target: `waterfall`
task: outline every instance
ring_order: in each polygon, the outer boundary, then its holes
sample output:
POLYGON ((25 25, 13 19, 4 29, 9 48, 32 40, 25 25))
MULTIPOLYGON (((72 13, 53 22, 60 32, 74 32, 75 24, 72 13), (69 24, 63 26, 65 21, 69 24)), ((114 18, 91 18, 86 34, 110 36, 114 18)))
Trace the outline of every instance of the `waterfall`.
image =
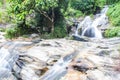
POLYGON ((79 29, 81 28, 83 30, 89 26, 91 25, 92 21, 90 17, 91 16, 89 16, 85 17, 85 18, 79 25, 78 23, 77 31, 76 29, 75 35, 78 35, 82 33, 79 33, 79 29), (84 26, 84 27, 83 28, 83 26, 84 26))
POLYGON ((102 38, 102 34, 100 30, 99 31, 98 27, 103 25, 107 23, 106 22, 107 18, 106 13, 108 9, 108 8, 106 5, 103 9, 102 11, 101 9, 101 13, 94 15, 97 16, 93 21, 90 17, 90 16, 85 17, 85 19, 80 23, 78 25, 77 29, 75 33, 75 36, 84 36, 96 38, 102 38))

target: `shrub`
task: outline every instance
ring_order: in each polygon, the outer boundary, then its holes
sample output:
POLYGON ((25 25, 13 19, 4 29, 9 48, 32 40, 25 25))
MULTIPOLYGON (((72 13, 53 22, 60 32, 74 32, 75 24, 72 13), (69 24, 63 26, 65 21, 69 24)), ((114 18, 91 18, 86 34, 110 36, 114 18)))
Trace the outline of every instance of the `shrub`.
POLYGON ((76 0, 72 2, 71 5, 73 8, 81 11, 84 13, 89 14, 94 13, 96 9, 96 5, 94 0, 76 0))
POLYGON ((55 24, 54 32, 50 33, 48 32, 42 33, 41 37, 45 39, 59 38, 62 38, 66 36, 67 34, 66 27, 64 26, 66 26, 63 16, 58 16, 60 17, 56 19, 55 24))
POLYGON ((67 34, 65 28, 61 27, 55 27, 55 29, 53 33, 47 33, 47 32, 41 35, 41 38, 48 39, 58 38, 62 38, 66 36, 67 34))
POLYGON ((0 28, 0 32, 5 32, 5 28, 0 28))
POLYGON ((105 5, 106 5, 106 0, 95 0, 95 4, 101 8, 105 5))
POLYGON ((31 29, 30 30, 26 28, 18 27, 19 26, 15 26, 13 27, 7 28, 5 32, 6 32, 6 33, 5 37, 8 38, 12 39, 13 38, 24 35, 24 34, 28 34, 32 32, 30 31, 31 29), (27 29, 27 31, 25 30, 27 29))
POLYGON ((64 15, 66 18, 70 17, 74 17, 79 18, 77 17, 83 16, 83 14, 80 10, 76 10, 72 8, 69 8, 64 14, 64 15))
POLYGON ((63 27, 55 27, 55 31, 54 32, 50 34, 52 38, 61 38, 65 37, 67 33, 66 32, 65 28, 63 27))
POLYGON ((106 0, 106 3, 109 4, 113 4, 119 2, 119 0, 106 0))
POLYGON ((105 37, 114 37, 115 36, 120 37, 120 27, 114 27, 111 29, 106 30, 105 35, 105 37))
POLYGON ((112 24, 112 25, 116 26, 120 26, 120 2, 111 6, 110 7, 107 13, 108 16, 110 21, 112 24))
MULTIPOLYGON (((105 35, 107 37, 109 37, 120 36, 120 2, 119 2, 117 3, 116 3, 110 6, 108 11, 107 14, 109 18, 110 22, 112 26, 116 26, 111 28, 113 29, 110 29, 106 30, 105 35)), ((116 1, 118 0, 114 0, 116 1)))
POLYGON ((8 38, 13 39, 11 38, 17 37, 17 36, 19 32, 18 33, 18 28, 14 27, 10 28, 9 27, 6 31, 6 33, 5 37, 8 38))
POLYGON ((0 22, 1 24, 5 24, 9 22, 10 21, 7 13, 4 9, 0 9, 0 22))

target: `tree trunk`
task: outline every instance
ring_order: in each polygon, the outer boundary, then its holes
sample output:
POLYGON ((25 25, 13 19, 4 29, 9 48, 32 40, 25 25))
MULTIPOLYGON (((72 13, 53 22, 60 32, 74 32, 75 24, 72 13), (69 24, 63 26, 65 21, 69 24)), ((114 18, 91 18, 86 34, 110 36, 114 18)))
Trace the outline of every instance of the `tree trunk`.
POLYGON ((51 25, 51 31, 53 34, 54 30, 54 19, 55 15, 54 12, 54 8, 52 8, 52 16, 51 20, 52 18, 51 25))
POLYGON ((51 33, 54 32, 54 20, 55 16, 54 12, 54 8, 52 8, 51 13, 52 11, 52 15, 50 17, 47 13, 46 15, 47 12, 39 10, 38 11, 51 22, 51 31, 50 29, 51 33))
POLYGON ((52 34, 54 31, 54 22, 52 22, 51 29, 52 34))

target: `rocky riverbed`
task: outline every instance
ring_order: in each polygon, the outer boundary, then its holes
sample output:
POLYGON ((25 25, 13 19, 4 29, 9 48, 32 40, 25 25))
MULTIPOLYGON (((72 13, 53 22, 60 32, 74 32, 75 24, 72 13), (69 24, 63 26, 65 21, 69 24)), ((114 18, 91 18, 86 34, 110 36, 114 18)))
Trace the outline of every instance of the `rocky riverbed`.
POLYGON ((0 54, 7 54, 1 51, 6 51, 10 54, 9 59, 7 56, 6 60, 7 58, 8 63, 12 55, 18 55, 14 58, 14 64, 9 63, 5 65, 5 63, 1 63, 0 70, 5 71, 1 69, 3 68, 10 71, 11 73, 12 74, 7 77, 2 75, 6 74, 4 72, 0 74, 0 80, 48 80, 120 80, 120 38, 102 39, 91 39, 90 38, 88 42, 79 41, 64 39, 55 39, 43 40, 36 38, 32 38, 35 36, 31 35, 33 36, 28 39, 20 38, 15 40, 7 41, 3 39, 2 41, 1 39, 1 45, 0 54), (54 75, 52 75, 51 71, 56 71, 54 75), (71 54, 74 54, 77 53, 74 57, 72 56, 71 58, 71 54), (62 69, 64 74, 62 75, 61 76, 62 72, 62 69), (11 68, 11 70, 8 66, 7 68, 8 64, 11 68), (45 78, 49 76, 49 79, 45 78))

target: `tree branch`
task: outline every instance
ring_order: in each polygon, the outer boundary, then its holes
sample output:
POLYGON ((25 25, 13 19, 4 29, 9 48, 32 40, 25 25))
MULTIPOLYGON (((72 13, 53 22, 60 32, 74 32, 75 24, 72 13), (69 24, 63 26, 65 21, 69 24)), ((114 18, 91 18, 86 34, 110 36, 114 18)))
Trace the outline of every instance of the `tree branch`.
POLYGON ((54 22, 54 18, 55 16, 54 12, 54 8, 52 8, 52 22, 54 22))
POLYGON ((42 11, 37 8, 37 9, 41 14, 47 18, 52 22, 54 21, 48 16, 49 15, 45 13, 47 12, 42 11))

